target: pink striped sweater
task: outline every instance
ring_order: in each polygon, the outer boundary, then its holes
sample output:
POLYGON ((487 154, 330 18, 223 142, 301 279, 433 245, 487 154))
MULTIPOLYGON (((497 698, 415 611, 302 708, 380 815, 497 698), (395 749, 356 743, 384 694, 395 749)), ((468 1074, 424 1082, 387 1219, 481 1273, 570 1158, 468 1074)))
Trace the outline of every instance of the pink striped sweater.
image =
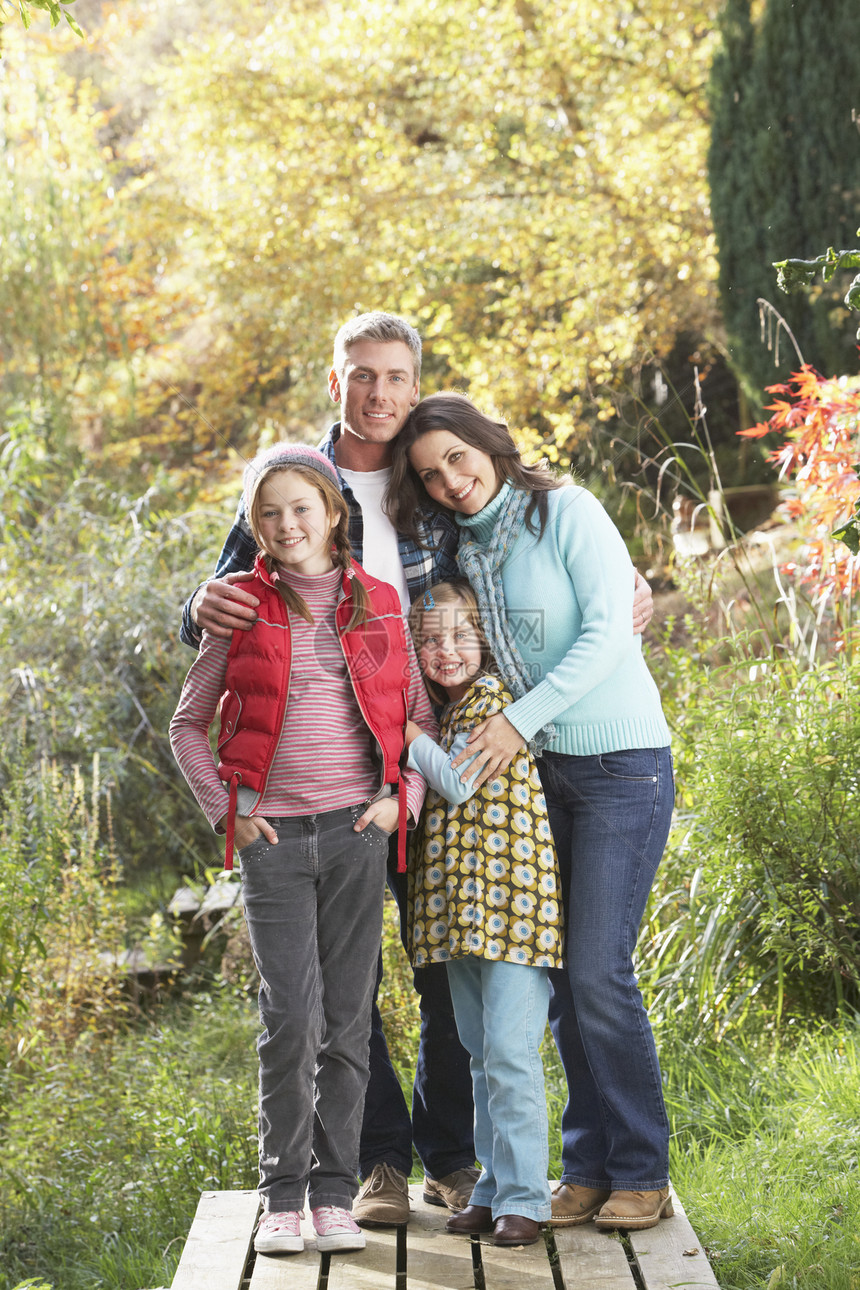
MULTIPOLYGON (((289 571, 280 574, 305 600, 315 621, 310 624, 290 611, 289 618, 292 647, 292 666, 286 719, 258 813, 270 817, 310 815, 356 804, 375 795, 380 777, 371 757, 372 738, 358 706, 334 624, 334 612, 340 592, 342 573, 335 569, 316 577, 289 571)), ((177 761, 208 820, 217 830, 227 812, 228 792, 219 778, 208 735, 223 692, 230 641, 204 633, 198 656, 189 670, 170 728, 170 738, 177 761)), ((431 734, 437 728, 407 629, 410 663, 409 716, 431 734)), ((414 822, 418 819, 426 787, 423 777, 408 768, 403 775, 407 806, 414 822)))

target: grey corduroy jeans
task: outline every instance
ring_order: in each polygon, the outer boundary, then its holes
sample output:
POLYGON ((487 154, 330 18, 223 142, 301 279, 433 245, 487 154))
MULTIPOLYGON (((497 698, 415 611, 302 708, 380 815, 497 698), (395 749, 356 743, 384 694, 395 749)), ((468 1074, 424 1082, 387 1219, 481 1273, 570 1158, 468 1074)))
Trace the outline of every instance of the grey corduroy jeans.
POLYGON ((261 836, 239 853, 245 914, 253 953, 260 975, 259 1004, 263 1031, 258 1040, 259 1071, 260 1192, 266 1211, 302 1210, 307 1190, 310 1207, 333 1205, 350 1209, 357 1190, 359 1139, 367 1080, 370 1015, 380 942, 389 836, 372 823, 358 834, 352 828, 364 809, 363 804, 305 817, 271 819, 280 840, 273 847, 261 836))

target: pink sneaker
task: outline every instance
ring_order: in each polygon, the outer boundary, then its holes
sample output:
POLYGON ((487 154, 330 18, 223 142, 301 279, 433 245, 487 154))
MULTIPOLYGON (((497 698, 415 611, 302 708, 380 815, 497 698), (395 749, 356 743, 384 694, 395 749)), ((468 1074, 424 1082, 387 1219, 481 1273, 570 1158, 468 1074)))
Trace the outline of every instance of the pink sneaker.
POLYGON ((255 1252, 270 1254, 303 1252, 304 1243, 300 1228, 300 1222, 304 1212, 288 1211, 290 1212, 268 1212, 263 1214, 259 1222, 254 1241, 255 1252))
POLYGON ((312 1210, 313 1225, 317 1238, 317 1246, 320 1251, 353 1250, 363 1249, 366 1245, 366 1237, 347 1210, 334 1206, 321 1206, 312 1210))

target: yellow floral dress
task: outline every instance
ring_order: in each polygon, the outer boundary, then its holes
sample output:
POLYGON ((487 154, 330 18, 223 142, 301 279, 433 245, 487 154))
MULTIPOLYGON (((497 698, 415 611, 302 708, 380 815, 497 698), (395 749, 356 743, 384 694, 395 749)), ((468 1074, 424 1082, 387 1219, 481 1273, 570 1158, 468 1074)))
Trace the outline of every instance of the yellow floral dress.
MULTIPOLYGON (((454 805, 429 788, 420 824, 412 837, 409 868, 408 940, 412 962, 416 967, 469 955, 549 968, 563 965, 563 923, 557 862, 542 788, 533 756, 524 748, 501 775, 485 784, 463 804, 454 805)), ((449 752, 455 738, 514 701, 498 677, 488 675, 480 677, 462 699, 447 708, 441 720, 440 746, 449 752)))

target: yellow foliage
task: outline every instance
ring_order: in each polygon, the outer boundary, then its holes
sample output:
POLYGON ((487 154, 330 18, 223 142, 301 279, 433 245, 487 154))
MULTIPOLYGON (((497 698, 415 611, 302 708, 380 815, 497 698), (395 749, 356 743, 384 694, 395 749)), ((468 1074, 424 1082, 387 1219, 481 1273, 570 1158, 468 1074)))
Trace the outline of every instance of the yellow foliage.
MULTIPOLYGON (((707 333, 715 327, 714 262, 704 172, 707 126, 704 91, 719 0, 692 0, 681 20, 671 0, 598 6, 591 0, 502 0, 491 6, 447 0, 349 5, 324 0, 276 7, 245 0, 189 9, 184 35, 174 33, 175 6, 164 0, 118 0, 90 47, 101 64, 101 95, 122 111, 115 130, 91 95, 76 100, 57 75, 54 111, 82 141, 110 137, 115 175, 99 190, 92 167, 80 176, 83 241, 63 269, 69 286, 44 316, 44 332, 56 336, 61 314, 76 319, 77 346, 54 357, 69 377, 79 353, 104 357, 75 376, 76 416, 95 443, 122 439, 128 452, 189 460, 255 442, 264 423, 292 421, 312 436, 323 428, 328 410, 324 382, 334 330, 348 315, 374 307, 402 313, 419 325, 427 344, 424 390, 456 386, 499 408, 530 446, 564 451, 604 401, 606 388, 648 355, 667 353, 680 329, 707 333), (134 64, 140 48, 157 53, 144 71, 134 64), (126 98, 145 107, 131 114, 126 98)), ((20 121, 15 145, 33 160, 37 131, 20 121)), ((25 375, 38 371, 36 347, 25 375)))

